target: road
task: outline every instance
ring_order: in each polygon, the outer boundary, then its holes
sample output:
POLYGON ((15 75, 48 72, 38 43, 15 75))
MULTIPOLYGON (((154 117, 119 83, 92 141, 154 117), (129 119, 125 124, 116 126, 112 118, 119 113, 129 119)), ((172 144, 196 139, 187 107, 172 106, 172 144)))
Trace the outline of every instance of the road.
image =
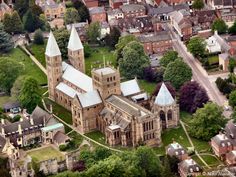
MULTIPOLYGON (((211 100, 216 103, 220 106, 223 106, 227 100, 225 96, 221 93, 220 92, 216 86, 216 84, 210 78, 212 78, 212 76, 210 77, 208 75, 204 68, 203 68, 198 60, 197 60, 188 52, 186 47, 174 31, 170 25, 165 26, 168 28, 169 28, 170 34, 173 41, 173 44, 174 48, 189 66, 191 67, 193 75, 192 79, 196 81, 203 87, 204 87, 207 92, 210 99, 211 100)), ((228 118, 231 113, 231 111, 224 111, 224 115, 228 118)))

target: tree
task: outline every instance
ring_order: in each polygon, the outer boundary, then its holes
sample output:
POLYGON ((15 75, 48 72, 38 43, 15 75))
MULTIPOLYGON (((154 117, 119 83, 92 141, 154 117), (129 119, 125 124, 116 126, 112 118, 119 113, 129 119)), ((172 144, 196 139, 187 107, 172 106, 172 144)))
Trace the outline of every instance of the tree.
MULTIPOLYGON (((168 90, 171 94, 174 99, 176 95, 176 93, 175 88, 172 86, 170 82, 165 82, 165 84, 168 90)), ((153 93, 152 92, 152 96, 157 96, 157 94, 158 94, 162 84, 162 82, 161 82, 157 84, 155 89, 153 93)))
POLYGON ((85 22, 90 20, 89 10, 88 9, 82 1, 78 0, 72 0, 73 5, 76 10, 77 10, 79 15, 81 19, 81 22, 85 22))
POLYGON ((118 64, 120 58, 122 58, 122 52, 124 47, 129 43, 133 41, 138 41, 138 40, 135 36, 130 34, 130 35, 123 36, 119 38, 118 42, 115 46, 116 50, 115 49, 116 56, 116 60, 118 64))
POLYGON ((8 93, 9 94, 12 87, 15 81, 19 75, 22 69, 22 66, 16 62, 12 60, 8 59, 6 59, 2 58, 0 61, 0 89, 8 93))
POLYGON ((233 24, 228 30, 229 33, 234 35, 235 33, 236 35, 236 19, 233 24))
POLYGON ((180 89, 179 94, 180 92, 179 102, 181 110, 183 110, 192 113, 194 112, 199 108, 203 107, 205 103, 207 103, 209 100, 208 96, 204 88, 203 88, 195 81, 188 81, 190 82, 186 82, 180 89))
POLYGON ((214 136, 221 130, 221 128, 225 127, 225 125, 227 121, 223 116, 222 113, 223 113, 223 109, 216 104, 214 103, 208 102, 210 103, 205 104, 203 108, 199 108, 193 116, 193 118, 190 123, 189 126, 189 132, 191 136, 197 138, 197 139, 201 139, 207 141, 208 141, 214 136))
POLYGON ((44 44, 44 39, 42 31, 39 29, 35 31, 34 36, 34 43, 40 45, 44 44))
POLYGON ((106 35, 104 40, 106 45, 113 49, 115 48, 115 46, 118 42, 121 34, 118 28, 116 27, 112 27, 110 31, 110 32, 111 33, 106 35))
POLYGON ((95 43, 100 39, 101 32, 101 28, 99 22, 92 22, 89 26, 87 30, 87 35, 90 42, 95 43))
POLYGON ((178 53, 175 51, 167 51, 160 60, 160 64, 164 67, 168 67, 166 66, 171 62, 175 61, 178 57, 178 53))
POLYGON ((156 73, 155 68, 154 70, 151 66, 147 66, 149 67, 144 68, 143 75, 144 79, 149 82, 155 82, 156 80, 156 73))
POLYGON ((134 42, 130 42, 123 50, 122 55, 122 59, 120 59, 119 63, 121 75, 128 79, 130 79, 136 77, 142 78, 144 68, 150 65, 150 62, 148 57, 145 53, 143 47, 139 42, 133 41, 134 42))
POLYGON ((17 0, 16 2, 15 0, 14 8, 18 13, 20 15, 21 19, 25 13, 26 13, 29 8, 29 0, 17 0))
POLYGON ((95 149, 94 154, 94 159, 97 161, 99 161, 107 158, 112 155, 111 151, 105 148, 99 147, 95 149))
POLYGON ((234 71, 235 65, 236 67, 236 62, 234 58, 230 58, 229 61, 228 69, 230 72, 231 73, 235 72, 234 71))
POLYGON ((232 87, 226 80, 219 77, 218 77, 215 82, 217 86, 221 93, 222 92, 223 94, 227 94, 232 93, 230 92, 234 89, 232 87))
POLYGON ((91 56, 92 52, 92 50, 90 46, 86 43, 83 45, 84 49, 84 54, 85 58, 87 58, 91 56))
POLYGON ((0 28, 0 53, 7 53, 11 51, 13 49, 14 45, 13 41, 10 35, 0 28))
POLYGON ((77 10, 74 8, 67 8, 66 11, 64 18, 65 24, 72 24, 78 22, 80 22, 80 17, 77 10))
POLYGON ((34 32, 36 29, 41 28, 44 26, 44 22, 41 20, 40 19, 40 18, 33 13, 31 9, 29 9, 25 14, 23 18, 24 29, 28 31, 29 32, 34 32))
POLYGON ((179 89, 186 81, 190 81, 192 77, 192 71, 190 67, 180 59, 178 59, 173 62, 170 63, 167 67, 164 73, 164 81, 168 81, 177 89, 179 89))
POLYGON ((32 112, 39 103, 40 103, 41 99, 40 91, 38 83, 34 78, 30 77, 28 77, 24 82, 21 92, 18 99, 19 99, 20 103, 21 103, 22 107, 26 108, 28 113, 32 113, 32 112))
POLYGON ((165 156, 164 159, 163 166, 161 170, 161 176, 164 177, 168 177, 173 176, 173 173, 171 171, 169 160, 167 156, 165 156))
POLYGON ((200 10, 204 8, 204 1, 202 0, 194 0, 193 5, 192 3, 192 8, 198 10, 200 10))
POLYGON ((236 105, 236 90, 235 90, 231 92, 229 96, 229 105, 233 107, 235 107, 236 105))
POLYGON ((7 33, 11 33, 12 32, 12 28, 14 24, 12 24, 11 15, 9 13, 5 13, 4 15, 3 22, 4 29, 7 33))
POLYGON ((222 34, 226 33, 228 28, 225 22, 223 22, 225 21, 221 19, 218 19, 214 20, 214 21, 211 27, 211 28, 213 32, 216 31, 219 33, 217 34, 222 34))
POLYGON ((23 84, 24 79, 25 81, 25 76, 19 76, 15 81, 11 89, 11 96, 15 98, 17 98, 20 94, 23 84))
POLYGON ((67 57, 68 50, 67 52, 68 41, 69 43, 69 38, 70 34, 69 34, 68 30, 64 29, 66 28, 60 28, 62 29, 57 29, 54 31, 54 35, 56 39, 58 45, 61 52, 62 56, 63 59, 67 59, 68 55, 67 57))
POLYGON ((187 43, 187 48, 188 50, 194 57, 199 58, 203 57, 205 53, 206 44, 204 40, 205 39, 203 39, 200 37, 194 37, 190 39, 188 45, 187 43))
POLYGON ((23 30, 23 24, 19 15, 17 12, 18 11, 14 11, 12 14, 11 18, 12 24, 14 24, 12 27, 12 32, 16 34, 19 33, 21 33, 23 30))

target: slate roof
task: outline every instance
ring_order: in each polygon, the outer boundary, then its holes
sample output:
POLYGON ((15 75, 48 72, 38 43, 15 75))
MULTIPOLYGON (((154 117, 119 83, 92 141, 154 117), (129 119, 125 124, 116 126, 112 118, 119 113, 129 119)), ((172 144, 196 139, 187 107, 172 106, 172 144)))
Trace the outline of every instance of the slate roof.
POLYGON ((74 51, 78 50, 83 49, 83 45, 82 44, 79 36, 76 30, 74 25, 72 25, 72 28, 68 44, 68 47, 67 48, 73 51, 74 51))
POLYGON ((60 131, 58 131, 54 136, 53 138, 54 140, 55 141, 59 144, 61 144, 67 141, 68 140, 70 140, 70 137, 69 137, 60 131))
POLYGON ((210 140, 213 141, 219 146, 222 147, 231 146, 232 145, 230 141, 226 135, 224 134, 219 134, 215 136, 210 140))
POLYGON ((185 160, 184 160, 179 164, 181 167, 185 172, 186 173, 190 173, 199 172, 201 171, 201 167, 192 159, 187 159, 185 160))
POLYGON ((171 38, 168 32, 166 31, 159 31, 161 32, 151 33, 146 35, 142 35, 138 36, 138 39, 141 40, 139 41, 143 43, 150 42, 155 42, 164 41, 171 40, 171 38))
POLYGON ((175 142, 176 143, 169 144, 167 147, 167 152, 170 156, 174 156, 183 155, 187 153, 186 151, 179 143, 175 142))
POLYGON ((100 13, 105 13, 105 8, 103 7, 93 7, 89 8, 89 13, 92 15, 100 13))
POLYGON ((153 8, 149 8, 148 13, 148 15, 155 16, 153 15, 158 15, 167 14, 174 11, 174 8, 171 6, 167 6, 165 7, 161 7, 153 8))
POLYGON ((93 71, 98 74, 103 75, 111 74, 116 72, 117 71, 110 67, 103 67, 105 68, 100 68, 93 71))
POLYGON ((50 57, 59 56, 61 55, 61 53, 55 38, 52 32, 52 30, 49 35, 49 36, 46 48, 45 54, 50 57))
POLYGON ((154 103, 161 106, 165 106, 173 104, 175 101, 171 94, 164 83, 162 83, 161 87, 155 99, 155 102, 154 103))
POLYGON ((69 96, 69 97, 74 98, 76 94, 80 94, 78 92, 71 87, 70 87, 64 83, 62 82, 60 82, 56 87, 56 89, 64 93, 69 96))
POLYGON ((78 98, 82 107, 84 108, 96 105, 102 103, 102 99, 101 99, 100 95, 97 90, 95 90, 85 93, 77 95, 78 98))
POLYGON ((131 80, 127 81, 121 83, 120 85, 122 94, 124 95, 122 96, 128 96, 139 93, 140 91, 141 93, 141 90, 138 84, 136 79, 131 80))
POLYGON ((141 10, 145 10, 145 7, 143 5, 135 4, 126 4, 128 5, 124 5, 120 6, 121 10, 124 12, 137 11, 141 10))

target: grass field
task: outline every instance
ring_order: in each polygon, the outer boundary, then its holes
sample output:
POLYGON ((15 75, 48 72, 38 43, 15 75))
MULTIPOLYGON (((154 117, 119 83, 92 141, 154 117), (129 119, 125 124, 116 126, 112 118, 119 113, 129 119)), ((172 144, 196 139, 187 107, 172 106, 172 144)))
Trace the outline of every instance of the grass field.
POLYGON ((30 76, 36 79, 40 85, 44 85, 47 84, 47 79, 46 75, 42 72, 26 54, 18 48, 14 48, 12 52, 3 56, 0 56, 6 59, 10 59, 16 61, 18 63, 23 65, 23 70, 21 74, 22 75, 30 76))
POLYGON ((102 144, 105 144, 105 138, 104 134, 99 131, 94 131, 86 134, 85 135, 98 142, 102 144))
POLYGON ((139 84, 141 88, 142 89, 146 91, 147 93, 152 94, 156 87, 157 83, 151 83, 144 80, 138 80, 139 84))
POLYGON ((52 147, 48 146, 50 147, 47 147, 35 150, 33 150, 33 151, 26 153, 34 159, 37 161, 35 162, 39 162, 55 158, 57 158, 58 161, 64 160, 65 159, 64 155, 57 150, 52 147))
POLYGON ((219 63, 219 60, 218 55, 216 55, 208 57, 208 60, 210 65, 219 63))
POLYGON ((216 166, 222 164, 222 162, 214 156, 208 155, 200 155, 209 166, 216 166))
POLYGON ((92 48, 92 52, 93 51, 90 57, 86 58, 85 59, 86 74, 90 76, 91 74, 91 67, 95 68, 101 66, 103 66, 104 62, 104 58, 107 64, 108 61, 112 65, 114 66, 115 62, 115 56, 113 51, 109 51, 109 49, 105 47, 99 47, 97 48, 92 48))
POLYGON ((45 67, 46 67, 45 54, 46 42, 44 45, 40 45, 34 44, 30 45, 30 48, 32 53, 39 62, 45 67))

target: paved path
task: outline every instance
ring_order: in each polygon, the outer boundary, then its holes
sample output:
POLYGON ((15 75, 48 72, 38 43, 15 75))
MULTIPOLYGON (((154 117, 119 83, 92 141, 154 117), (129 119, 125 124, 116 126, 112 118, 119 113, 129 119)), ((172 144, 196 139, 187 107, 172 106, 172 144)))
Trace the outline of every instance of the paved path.
MULTIPOLYGON (((67 123, 59 117, 57 115, 53 114, 53 116, 61 122, 66 125, 79 134, 84 138, 87 140, 89 141, 87 142, 92 142, 100 146, 113 151, 116 152, 123 152, 123 151, 116 149, 110 147, 100 143, 92 139, 85 135, 80 133, 76 128, 71 125, 67 123)), ((50 111, 48 110, 44 101, 44 99, 42 99, 42 102, 44 107, 46 111, 50 113, 50 111)))
MULTIPOLYGON (((180 123, 183 128, 184 131, 187 137, 189 142, 190 142, 191 146, 195 148, 194 149, 196 148, 195 147, 187 131, 185 127, 185 125, 180 119, 180 123)), ((200 159, 207 168, 211 168, 204 160, 199 154, 197 150, 195 150, 195 155, 200 159)))
POLYGON ((23 46, 20 46, 29 56, 36 65, 47 75, 47 72, 44 66, 30 53, 25 47, 26 46, 21 45, 23 46))

